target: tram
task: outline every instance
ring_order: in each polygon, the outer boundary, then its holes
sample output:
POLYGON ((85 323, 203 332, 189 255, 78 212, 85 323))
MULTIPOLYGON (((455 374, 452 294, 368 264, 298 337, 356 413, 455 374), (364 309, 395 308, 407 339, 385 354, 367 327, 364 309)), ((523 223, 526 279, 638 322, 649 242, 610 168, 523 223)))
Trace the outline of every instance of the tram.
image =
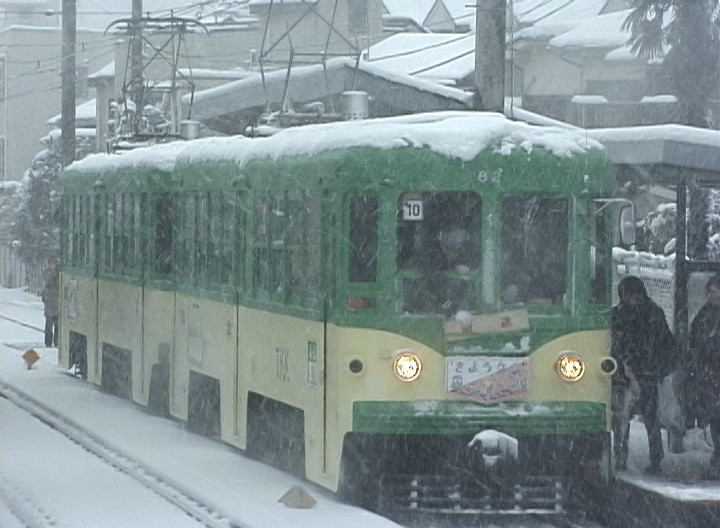
POLYGON ((492 113, 447 112, 307 126, 283 131, 269 138, 209 138, 138 149, 121 155, 95 154, 68 167, 62 177, 62 312, 60 361, 103 389, 185 422, 190 430, 216 437, 254 456, 337 492, 344 500, 373 509, 392 507, 417 511, 529 512, 558 513, 571 503, 579 484, 607 479, 610 471, 609 398, 614 362, 609 356, 609 309, 611 297, 611 241, 633 223, 613 206, 614 179, 601 144, 572 131, 529 126, 492 113), (447 242, 463 262, 448 265, 447 242))

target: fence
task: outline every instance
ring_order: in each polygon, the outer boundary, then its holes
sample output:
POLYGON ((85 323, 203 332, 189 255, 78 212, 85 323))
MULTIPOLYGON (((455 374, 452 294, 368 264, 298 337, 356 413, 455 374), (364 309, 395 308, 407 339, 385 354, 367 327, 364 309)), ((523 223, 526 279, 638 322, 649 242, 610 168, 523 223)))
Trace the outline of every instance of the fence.
POLYGON ((0 286, 7 288, 25 288, 29 291, 39 295, 44 287, 44 273, 47 264, 43 262, 37 265, 28 265, 21 260, 16 249, 10 241, 5 239, 0 239, 0 286))
MULTIPOLYGON (((667 257, 648 253, 622 250, 616 247, 613 252, 613 305, 618 303, 617 285, 622 278, 631 275, 639 277, 643 282, 651 299, 657 303, 664 311, 669 327, 673 328, 675 286, 674 281, 675 262, 673 256, 667 257)), ((689 278, 688 289, 688 315, 690 322, 705 302, 705 284, 712 273, 692 273, 689 278)))
POLYGON ((27 267, 20 259, 17 252, 9 240, 0 240, 0 285, 7 288, 18 288, 26 285, 27 275, 27 267))

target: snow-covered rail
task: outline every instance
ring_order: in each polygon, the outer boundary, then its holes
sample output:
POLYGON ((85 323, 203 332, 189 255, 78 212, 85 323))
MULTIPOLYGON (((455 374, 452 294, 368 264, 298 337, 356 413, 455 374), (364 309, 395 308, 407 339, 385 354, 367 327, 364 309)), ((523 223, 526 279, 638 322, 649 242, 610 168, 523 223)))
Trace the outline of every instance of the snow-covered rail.
MULTIPOLYGON (((79 424, 51 409, 17 388, 0 381, 0 395, 20 408, 123 473, 131 477, 209 528, 249 528, 244 524, 239 522, 223 512, 217 506, 199 500, 180 484, 159 474, 88 431, 79 424)), ((32 528, 43 528, 47 526, 54 526, 52 519, 37 507, 31 511, 12 511, 26 524, 32 528)), ((0 496, 5 495, 2 483, 2 474, 0 474, 0 496)), ((11 501, 19 504, 23 501, 11 501)))
POLYGON ((15 488, 12 485, 0 470, 0 502, 13 514, 14 518, 28 528, 61 528, 61 526, 54 517, 31 499, 15 488))

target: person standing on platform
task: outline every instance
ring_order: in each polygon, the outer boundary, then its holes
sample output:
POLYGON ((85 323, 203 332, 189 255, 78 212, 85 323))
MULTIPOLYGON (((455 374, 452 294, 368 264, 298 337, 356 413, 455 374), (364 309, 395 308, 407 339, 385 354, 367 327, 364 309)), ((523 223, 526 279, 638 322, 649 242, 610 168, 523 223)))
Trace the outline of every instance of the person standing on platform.
MULTIPOLYGON (((618 370, 613 379, 613 432, 616 463, 616 469, 622 470, 626 469, 628 449, 629 428, 619 415, 622 404, 631 388, 631 380, 636 381, 639 388, 639 396, 636 406, 643 418, 648 437, 650 463, 645 470, 647 474, 658 475, 662 473, 661 462, 664 456, 658 411, 658 383, 673 370, 676 353, 675 343, 662 309, 650 299, 643 283, 638 277, 628 276, 621 280, 618 286, 620 302, 612 310, 611 324, 612 354, 618 363, 618 370)), ((630 419, 629 412, 625 419, 630 419)))
POLYGON ((716 274, 707 281, 705 290, 707 301, 692 321, 690 333, 690 342, 691 364, 689 380, 690 406, 694 415, 700 424, 709 424, 714 450, 711 456, 709 478, 720 479, 720 274, 716 274))
POLYGON ((59 301, 59 272, 58 261, 56 257, 50 257, 48 260, 48 268, 45 274, 45 285, 42 294, 42 300, 44 305, 45 325, 45 347, 58 346, 58 335, 59 327, 58 323, 60 310, 59 301))

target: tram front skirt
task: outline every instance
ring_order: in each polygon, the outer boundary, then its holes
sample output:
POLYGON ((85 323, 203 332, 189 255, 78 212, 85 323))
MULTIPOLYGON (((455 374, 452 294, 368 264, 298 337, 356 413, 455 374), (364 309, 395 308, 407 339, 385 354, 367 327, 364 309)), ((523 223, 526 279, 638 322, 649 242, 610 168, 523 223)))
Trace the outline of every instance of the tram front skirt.
MULTIPOLYGON (((607 452, 605 435, 576 436, 554 435, 523 437, 516 440, 514 452, 494 444, 484 447, 468 436, 418 435, 383 435, 349 434, 345 437, 339 495, 345 501, 394 517, 407 514, 478 515, 562 515, 573 505, 586 503, 588 486, 595 486, 603 479, 596 468, 603 466, 603 452, 607 452)), ((496 435, 507 436, 493 430, 496 435)))

